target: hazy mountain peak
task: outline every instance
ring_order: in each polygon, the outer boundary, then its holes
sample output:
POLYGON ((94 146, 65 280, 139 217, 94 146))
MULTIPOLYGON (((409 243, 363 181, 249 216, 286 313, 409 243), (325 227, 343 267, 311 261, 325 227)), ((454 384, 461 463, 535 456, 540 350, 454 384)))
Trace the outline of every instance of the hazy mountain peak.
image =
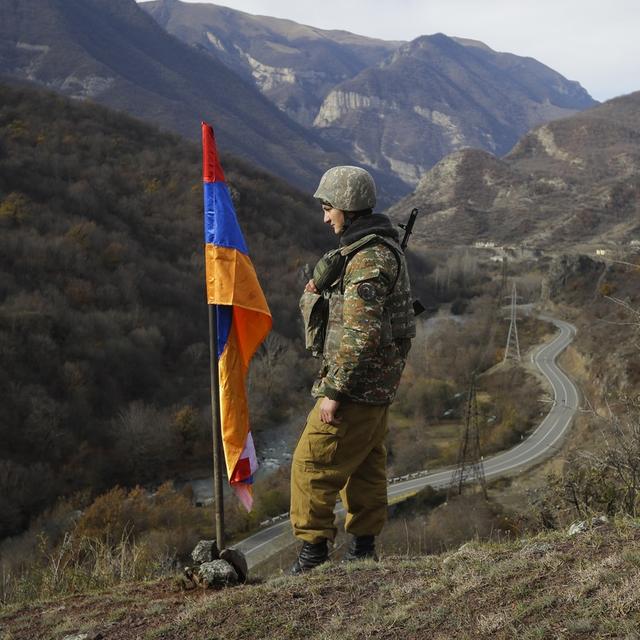
POLYGON ((493 51, 493 49, 481 41, 465 38, 456 37, 452 37, 453 40, 459 44, 470 47, 474 47, 482 49, 489 51, 493 51))
POLYGON ((380 65, 368 68, 333 88, 325 100, 314 122, 326 137, 351 142, 351 153, 361 161, 394 173, 409 184, 416 185, 423 174, 446 154, 467 147, 481 148, 500 156, 509 151, 520 135, 539 123, 572 114, 595 103, 584 89, 534 60, 498 53, 485 46, 466 46, 442 33, 421 36, 402 45, 380 65))

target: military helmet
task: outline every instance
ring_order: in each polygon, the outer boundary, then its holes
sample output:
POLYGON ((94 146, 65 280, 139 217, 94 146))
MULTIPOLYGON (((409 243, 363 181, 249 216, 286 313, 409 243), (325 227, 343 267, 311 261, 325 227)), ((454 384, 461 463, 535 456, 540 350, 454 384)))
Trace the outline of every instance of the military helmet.
POLYGON ((374 180, 368 171, 359 167, 351 166, 336 166, 325 172, 313 197, 331 204, 334 208, 344 211, 361 211, 367 209, 373 209, 376 203, 376 189, 374 180))

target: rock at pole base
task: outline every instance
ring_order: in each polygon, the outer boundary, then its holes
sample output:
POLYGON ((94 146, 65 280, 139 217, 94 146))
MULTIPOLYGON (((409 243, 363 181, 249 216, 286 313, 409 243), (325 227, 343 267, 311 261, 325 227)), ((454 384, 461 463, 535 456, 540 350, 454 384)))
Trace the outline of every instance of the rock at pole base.
POLYGON ((219 555, 221 559, 227 561, 235 569, 240 583, 245 583, 248 576, 248 568, 246 559, 243 553, 236 549, 228 548, 221 551, 219 555))
POLYGON ((217 588, 235 585, 238 583, 238 576, 235 570, 231 564, 224 560, 214 560, 214 561, 202 563, 197 569, 197 584, 204 588, 217 588))
POLYGON ((219 551, 215 540, 200 540, 194 548, 191 554, 193 561, 198 564, 209 562, 219 559, 219 551))

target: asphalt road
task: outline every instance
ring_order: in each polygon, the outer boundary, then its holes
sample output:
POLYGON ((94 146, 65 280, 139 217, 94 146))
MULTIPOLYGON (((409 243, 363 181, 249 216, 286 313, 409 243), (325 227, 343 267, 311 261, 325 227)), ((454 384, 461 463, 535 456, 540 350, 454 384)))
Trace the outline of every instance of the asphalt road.
MULTIPOLYGON (((553 323, 560 331, 550 342, 536 348, 530 355, 531 360, 548 380, 553 392, 553 402, 549 413, 529 436, 513 448, 490 457, 483 458, 485 478, 491 479, 510 474, 515 474, 539 462, 557 451, 570 427, 579 403, 579 395, 576 386, 557 365, 556 360, 559 355, 572 341, 576 331, 575 327, 569 323, 546 316, 538 316, 543 320, 553 323)), ((289 520, 284 520, 259 531, 234 546, 245 554, 249 567, 255 566, 289 545, 293 540, 289 520)), ((429 485, 435 488, 445 488, 451 479, 453 468, 446 468, 389 485, 388 493, 390 500, 405 495, 409 495, 429 485)), ((345 511, 339 504, 335 514, 342 515, 345 511)))

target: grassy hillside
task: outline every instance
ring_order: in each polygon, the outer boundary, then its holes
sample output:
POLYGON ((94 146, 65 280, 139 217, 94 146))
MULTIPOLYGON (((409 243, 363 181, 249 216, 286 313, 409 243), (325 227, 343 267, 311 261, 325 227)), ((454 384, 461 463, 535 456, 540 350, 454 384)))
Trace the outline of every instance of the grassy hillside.
MULTIPOLYGON (((57 496, 87 487, 100 491, 111 486, 164 479, 209 458, 207 313, 204 295, 201 166, 199 147, 101 107, 79 104, 48 93, 0 86, 0 383, 3 389, 0 417, 0 537, 16 532, 57 496)), ((222 160, 237 203, 238 215, 273 314, 276 343, 270 358, 258 358, 253 384, 254 427, 267 424, 286 408, 282 394, 306 392, 304 368, 296 368, 297 302, 301 265, 319 255, 332 241, 312 200, 276 179, 227 156, 222 160), (282 381, 282 388, 267 389, 269 376, 282 381), (290 381, 282 369, 286 360, 287 369, 297 371, 290 381)))
POLYGON ((0 616, 4 640, 19 638, 43 639, 81 633, 87 638, 103 637, 124 640, 140 638, 172 640, 202 637, 225 640, 271 638, 295 639, 322 638, 449 639, 635 638, 640 624, 640 573, 640 522, 628 518, 573 536, 561 531, 506 543, 467 543, 453 553, 415 558, 388 557, 378 564, 367 562, 346 566, 333 562, 303 578, 280 577, 256 584, 219 591, 181 592, 174 581, 130 584, 115 590, 89 593, 7 609, 0 616))

